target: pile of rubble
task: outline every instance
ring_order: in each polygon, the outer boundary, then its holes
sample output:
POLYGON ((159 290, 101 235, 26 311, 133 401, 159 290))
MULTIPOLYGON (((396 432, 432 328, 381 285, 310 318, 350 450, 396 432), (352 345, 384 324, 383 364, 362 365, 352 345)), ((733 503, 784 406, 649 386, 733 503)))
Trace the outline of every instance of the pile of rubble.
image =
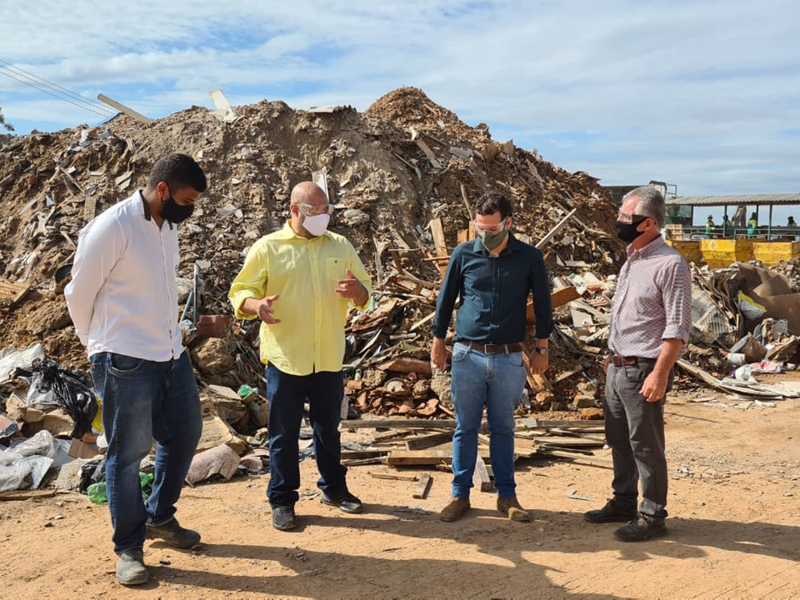
MULTIPOLYGON (((62 453, 87 463, 72 471, 72 485, 84 471, 83 483, 101 483, 97 453, 102 450, 102 426, 85 427, 94 403, 83 402, 82 409, 65 410, 66 402, 43 402, 31 372, 45 355, 57 362, 64 380, 76 381, 88 366, 69 318, 63 292, 80 229, 97 214, 144 186, 152 164, 165 153, 180 152, 193 156, 208 174, 209 188, 192 219, 180 227, 181 259, 179 285, 186 343, 200 382, 204 416, 203 450, 192 472, 194 482, 217 472, 229 477, 237 470, 263 471, 267 411, 256 321, 235 322, 226 298, 229 286, 254 240, 281 227, 289 215, 289 194, 295 184, 312 179, 326 190, 335 209, 331 228, 351 239, 374 280, 374 305, 363 315, 353 311, 347 330, 345 417, 365 413, 429 418, 453 416, 448 375, 432 376, 429 361, 432 319, 440 278, 450 252, 458 243, 475 238, 471 225, 474 200, 489 190, 506 194, 515 205, 514 233, 542 249, 554 282, 559 328, 554 340, 549 378, 530 374, 520 413, 589 406, 587 417, 597 418, 598 355, 603 338, 585 323, 574 339, 569 301, 590 312, 608 305, 623 249, 613 236, 616 209, 609 195, 586 173, 571 174, 508 142, 493 141, 485 124, 471 127, 412 87, 388 93, 362 114, 347 106, 294 110, 281 101, 266 101, 219 113, 195 107, 148 124, 123 114, 99 126, 5 138, 0 148, 0 323, 3 328, 0 386, 1 438, 19 440, 35 435, 69 438, 60 450, 48 442, 37 446, 49 460, 62 453), (224 448, 245 456, 237 462, 224 448)), ((376 449, 350 448, 359 461, 374 457, 376 449)))
MULTIPOLYGON (((471 207, 477 197, 490 189, 505 193, 515 204, 514 232, 524 240, 541 244, 553 276, 592 271, 600 276, 615 272, 623 251, 612 235, 615 207, 607 194, 588 175, 567 173, 532 152, 492 140, 486 125, 471 127, 412 87, 388 93, 362 114, 347 106, 295 111, 279 100, 237 108, 233 119, 220 120, 198 106, 146 125, 124 115, 94 128, 82 127, 54 133, 36 133, 14 138, 0 149, 0 257, 4 266, 0 286, 4 347, 24 348, 40 341, 47 355, 70 367, 87 367, 60 292, 81 227, 95 215, 144 185, 152 162, 165 153, 178 151, 193 155, 207 172, 210 187, 193 219, 181 227, 181 302, 199 285, 199 315, 211 317, 191 345, 191 355, 202 381, 238 389, 242 385, 263 386, 263 372, 257 357, 257 335, 253 323, 233 324, 225 295, 252 242, 277 228, 288 218, 289 193, 297 182, 313 179, 325 186, 336 209, 331 228, 352 240, 375 282, 376 308, 353 319, 349 329, 350 392, 359 410, 427 415, 436 412, 445 386, 430 378, 429 368, 396 371, 386 363, 411 359, 426 363, 430 345, 429 324, 441 270, 452 247, 471 236, 471 207)), ((553 374, 574 360, 555 348, 553 374)), ((531 390, 536 393, 551 389, 547 381, 531 390)))
MULTIPOLYGON (((548 411, 550 427, 535 419, 533 429, 535 448, 528 454, 561 452, 571 459, 569 448, 597 444, 597 424, 575 422, 574 418, 600 419, 601 358, 606 344, 617 270, 624 260, 624 248, 613 235, 616 208, 609 195, 584 173, 570 174, 510 142, 493 141, 485 124, 471 127, 412 87, 388 93, 362 114, 349 107, 322 107, 304 111, 268 101, 227 111, 223 118, 197 106, 147 125, 124 115, 98 126, 6 138, 0 149, 0 323, 4 331, 0 364, 0 438, 47 435, 70 438, 68 452, 99 473, 95 457, 100 426, 87 427, 94 403, 64 399, 45 403, 33 379, 45 356, 57 361, 64 381, 79 382, 88 365, 71 324, 62 292, 80 229, 95 215, 144 185, 153 162, 169 151, 193 155, 207 172, 210 186, 193 218, 181 227, 180 299, 186 343, 200 383, 204 409, 204 434, 192 482, 219 472, 228 478, 238 470, 263 471, 268 410, 263 369, 258 357, 258 322, 235 322, 226 296, 252 242, 282 226, 289 215, 289 191, 300 181, 313 180, 326 190, 335 208, 331 229, 351 239, 374 281, 374 302, 364 314, 353 311, 347 327, 345 416, 369 425, 368 414, 406 418, 404 430, 345 450, 348 462, 385 460, 389 444, 402 443, 408 453, 447 437, 452 430, 452 401, 448 374, 432 374, 429 359, 432 320, 442 273, 453 247, 472 238, 473 201, 488 190, 504 192, 515 204, 514 233, 543 251, 552 279, 555 319, 550 369, 546 377, 529 373, 527 390, 520 400, 519 417, 548 411), (427 425, 408 426, 408 417, 425 418, 427 425), (416 437, 416 427, 432 434, 416 437)), ((693 298, 694 329, 680 384, 699 382, 760 403, 798 395, 791 385, 755 383, 753 374, 794 368, 800 319, 800 264, 783 263, 770 270, 745 264, 715 271, 695 268, 693 298)), ((57 462, 57 449, 45 438, 36 448, 57 462)), ((19 455, 31 473, 46 462, 19 455)), ((528 333, 534 330, 531 306, 528 333)), ((441 460, 434 451, 425 460, 441 460)))

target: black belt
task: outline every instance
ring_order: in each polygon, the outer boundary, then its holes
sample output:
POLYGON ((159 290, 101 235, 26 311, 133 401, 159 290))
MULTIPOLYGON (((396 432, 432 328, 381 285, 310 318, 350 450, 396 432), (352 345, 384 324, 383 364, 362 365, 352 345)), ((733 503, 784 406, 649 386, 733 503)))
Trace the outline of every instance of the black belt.
POLYGON ((489 355, 506 354, 506 353, 519 352, 523 351, 523 344, 518 342, 505 344, 485 344, 480 342, 465 340, 457 340, 457 342, 468 346, 485 354, 489 355))

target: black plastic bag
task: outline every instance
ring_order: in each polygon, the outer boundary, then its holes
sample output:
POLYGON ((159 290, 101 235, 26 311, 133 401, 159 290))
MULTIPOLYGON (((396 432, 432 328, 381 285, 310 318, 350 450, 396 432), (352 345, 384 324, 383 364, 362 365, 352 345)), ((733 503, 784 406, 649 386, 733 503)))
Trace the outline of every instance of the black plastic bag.
POLYGON ((70 437, 79 438, 91 431, 91 426, 98 410, 92 379, 88 374, 64 368, 50 358, 35 359, 30 372, 33 374, 32 383, 42 394, 52 390, 56 403, 74 419, 75 426, 70 437))

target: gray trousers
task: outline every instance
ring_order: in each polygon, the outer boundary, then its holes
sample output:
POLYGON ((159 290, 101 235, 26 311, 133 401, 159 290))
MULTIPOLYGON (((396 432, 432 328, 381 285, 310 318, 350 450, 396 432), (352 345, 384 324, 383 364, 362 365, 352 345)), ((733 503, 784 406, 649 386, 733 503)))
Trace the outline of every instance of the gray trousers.
MULTIPOLYGON (((645 379, 652 371, 656 360, 640 359, 637 365, 616 367, 613 363, 609 364, 606 380, 604 410, 606 440, 612 450, 614 477, 612 485, 615 502, 623 508, 632 508, 636 506, 638 495, 638 483, 641 482, 643 500, 639 508, 640 513, 657 518, 666 518, 668 475, 665 453, 664 414, 665 399, 652 403, 647 402, 640 392, 645 379)), ((671 372, 667 390, 671 389, 672 377, 671 372)))

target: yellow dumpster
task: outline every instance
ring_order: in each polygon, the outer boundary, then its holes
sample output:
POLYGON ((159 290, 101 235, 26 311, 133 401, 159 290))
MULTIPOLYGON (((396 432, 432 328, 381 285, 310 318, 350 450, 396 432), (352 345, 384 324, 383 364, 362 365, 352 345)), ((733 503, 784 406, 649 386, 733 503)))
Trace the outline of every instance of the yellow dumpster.
POLYGON ((689 262, 699 264, 703 257, 701 249, 701 240, 673 240, 665 242, 677 251, 689 262))
POLYGON ((702 256, 711 269, 726 268, 736 262, 745 262, 753 260, 753 240, 708 239, 701 240, 701 248, 702 256))
POLYGON ((775 265, 782 261, 789 261, 800 256, 800 242, 784 241, 775 241, 771 242, 754 242, 753 247, 753 253, 754 259, 761 262, 766 266, 770 266, 775 265))

